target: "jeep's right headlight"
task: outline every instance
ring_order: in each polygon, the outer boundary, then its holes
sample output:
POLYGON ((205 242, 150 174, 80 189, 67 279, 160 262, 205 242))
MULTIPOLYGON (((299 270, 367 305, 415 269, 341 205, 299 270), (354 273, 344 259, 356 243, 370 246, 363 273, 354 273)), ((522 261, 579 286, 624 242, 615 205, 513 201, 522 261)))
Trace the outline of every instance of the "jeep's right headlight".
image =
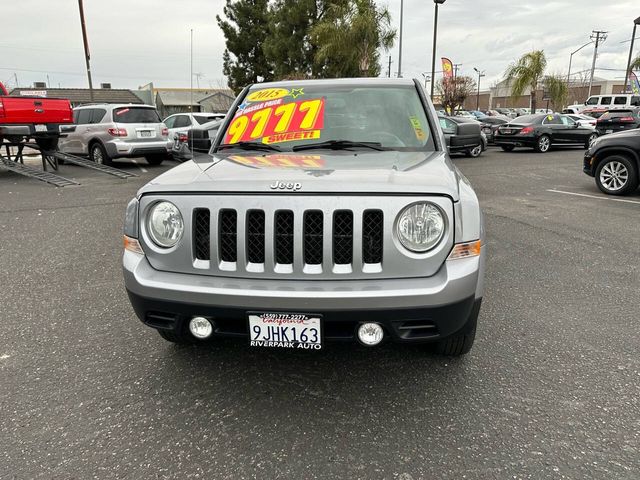
POLYGON ((440 242, 444 235, 445 227, 445 220, 442 212, 439 207, 429 202, 420 202, 406 207, 399 215, 397 223, 397 236, 403 246, 411 251, 421 253, 432 249, 440 242))
POLYGON ((181 238, 184 230, 184 224, 182 216, 179 210, 173 203, 166 201, 162 201, 155 204, 149 211, 147 221, 147 230, 152 241, 160 247, 167 248, 175 246, 181 238))

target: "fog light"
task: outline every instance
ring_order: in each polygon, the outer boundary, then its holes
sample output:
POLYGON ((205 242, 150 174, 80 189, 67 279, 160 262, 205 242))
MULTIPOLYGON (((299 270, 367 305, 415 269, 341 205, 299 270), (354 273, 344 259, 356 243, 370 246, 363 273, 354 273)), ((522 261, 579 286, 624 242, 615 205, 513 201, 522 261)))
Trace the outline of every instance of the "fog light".
POLYGON ((189 330, 193 336, 199 339, 205 339, 211 336, 213 331, 213 327, 210 321, 203 317, 195 317, 190 320, 189 325, 189 330))
POLYGON ((361 343, 366 346, 374 346, 378 344, 382 341, 384 335, 384 331, 380 325, 376 323, 365 323, 360 325, 357 331, 358 338, 361 343))

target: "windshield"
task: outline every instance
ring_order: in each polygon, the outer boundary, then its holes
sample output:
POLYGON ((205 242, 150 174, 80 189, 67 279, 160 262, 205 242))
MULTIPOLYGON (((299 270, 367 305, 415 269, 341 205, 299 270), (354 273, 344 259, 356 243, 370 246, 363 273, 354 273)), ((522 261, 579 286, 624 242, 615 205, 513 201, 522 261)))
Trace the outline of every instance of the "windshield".
POLYGON ((120 123, 160 123, 161 120, 157 112, 154 108, 134 107, 125 107, 114 109, 113 116, 114 121, 120 123))
POLYGON ((425 111, 414 85, 392 86, 372 86, 327 84, 303 84, 297 88, 268 88, 258 85, 253 87, 239 106, 223 137, 222 143, 248 149, 254 144, 261 148, 271 146, 280 151, 292 151, 318 144, 318 148, 325 148, 350 150, 365 147, 354 143, 372 143, 383 149, 410 151, 435 150, 430 128, 425 111))

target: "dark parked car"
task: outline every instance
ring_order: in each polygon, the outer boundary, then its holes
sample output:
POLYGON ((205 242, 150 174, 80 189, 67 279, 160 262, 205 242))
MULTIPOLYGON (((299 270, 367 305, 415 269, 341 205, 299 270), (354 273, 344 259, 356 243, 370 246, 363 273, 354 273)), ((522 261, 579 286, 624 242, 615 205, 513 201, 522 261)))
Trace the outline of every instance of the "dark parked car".
POLYGON ((461 117, 451 117, 439 116, 440 125, 444 134, 446 143, 450 153, 463 153, 467 156, 475 158, 481 155, 482 151, 487 148, 481 132, 480 124, 478 121, 461 117))
POLYGON ((602 192, 612 195, 622 195, 630 193, 637 189, 640 181, 640 129, 623 131, 598 138, 585 153, 583 168, 584 173, 595 178, 597 186, 602 192))
POLYGON ((610 110, 602 114, 597 120, 596 127, 597 132, 600 136, 621 131, 640 128, 640 108, 632 108, 630 109, 622 109, 610 110))
POLYGON ((499 146, 505 151, 511 151, 516 147, 525 147, 532 148, 538 152, 545 153, 553 146, 561 146, 579 145, 587 148, 599 135, 591 128, 581 126, 566 115, 550 114, 533 114, 519 117, 499 127, 494 133, 494 143, 499 146))
POLYGON ((501 125, 507 124, 509 120, 504 118, 493 116, 486 116, 479 120, 481 124, 481 130, 486 136, 489 143, 493 143, 493 137, 494 131, 501 125))
POLYGON ((174 142, 172 150, 172 155, 175 160, 184 161, 191 159, 193 156, 191 152, 208 153, 223 121, 219 119, 195 126, 185 133, 179 133, 174 135, 174 142))

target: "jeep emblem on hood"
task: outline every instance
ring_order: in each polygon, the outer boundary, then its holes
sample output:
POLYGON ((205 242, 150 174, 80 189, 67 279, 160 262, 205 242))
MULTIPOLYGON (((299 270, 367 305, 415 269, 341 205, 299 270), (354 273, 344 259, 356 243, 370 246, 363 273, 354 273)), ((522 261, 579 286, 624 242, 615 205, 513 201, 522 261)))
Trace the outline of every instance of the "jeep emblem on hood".
POLYGON ((279 189, 280 190, 291 190, 295 192, 296 191, 300 190, 302 186, 301 183, 297 182, 289 182, 275 181, 271 186, 270 184, 270 189, 275 190, 279 189))

